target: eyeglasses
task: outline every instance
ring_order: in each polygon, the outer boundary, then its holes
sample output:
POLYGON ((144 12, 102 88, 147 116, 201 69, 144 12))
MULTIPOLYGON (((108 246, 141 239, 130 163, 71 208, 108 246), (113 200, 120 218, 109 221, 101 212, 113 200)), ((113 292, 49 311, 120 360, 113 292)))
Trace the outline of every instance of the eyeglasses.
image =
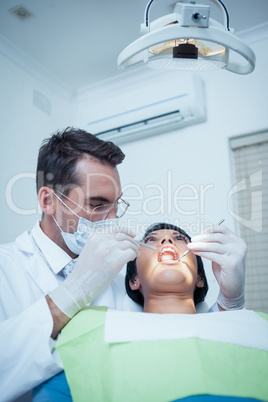
POLYGON ((121 198, 119 198, 116 202, 109 204, 105 204, 99 205, 93 208, 90 214, 90 220, 94 222, 94 221, 98 221, 106 219, 109 214, 112 210, 114 210, 117 218, 121 218, 123 216, 130 205, 130 204, 121 198))
MULTIPOLYGON (((111 211, 114 210, 117 218, 121 218, 126 212, 126 211, 130 205, 127 201, 123 200, 121 197, 116 201, 113 203, 97 205, 91 211, 83 207, 79 204, 74 201, 67 196, 62 193, 57 189, 53 189, 56 191, 64 197, 80 208, 91 215, 89 216, 90 221, 95 222, 102 220, 105 220, 111 211)), ((79 218, 79 216, 73 211, 72 211, 70 207, 62 201, 63 200, 56 195, 53 190, 54 195, 72 212, 79 218)))

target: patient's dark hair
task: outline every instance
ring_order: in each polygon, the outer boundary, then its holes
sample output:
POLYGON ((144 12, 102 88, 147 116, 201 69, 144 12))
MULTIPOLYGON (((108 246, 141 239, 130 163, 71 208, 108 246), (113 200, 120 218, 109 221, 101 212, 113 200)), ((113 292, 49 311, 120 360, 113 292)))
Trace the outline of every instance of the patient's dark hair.
MULTIPOLYGON (((144 307, 144 298, 142 294, 139 289, 137 290, 133 290, 130 288, 129 281, 134 282, 135 278, 137 274, 136 259, 127 263, 127 267, 125 279, 125 285, 128 296, 134 301, 140 305, 144 307)), ((197 260, 197 269, 200 276, 204 283, 204 287, 200 288, 201 287, 196 287, 194 294, 194 302, 196 306, 199 303, 204 300, 208 290, 208 284, 205 273, 202 260, 200 256, 196 256, 197 260)), ((149 233, 160 230, 164 229, 173 230, 178 232, 182 234, 186 237, 191 241, 190 237, 185 231, 178 227, 172 224, 164 223, 157 223, 150 226, 146 231, 143 237, 144 240, 147 237, 149 233)))
POLYGON ((119 147, 112 142, 108 141, 104 141, 89 133, 84 130, 71 127, 69 127, 62 131, 58 131, 49 138, 44 140, 39 151, 37 166, 36 183, 37 193, 41 187, 46 186, 60 189, 67 196, 71 186, 79 185, 79 178, 76 174, 76 166, 78 161, 85 156, 89 156, 97 162, 114 167, 122 162, 125 156, 119 147))

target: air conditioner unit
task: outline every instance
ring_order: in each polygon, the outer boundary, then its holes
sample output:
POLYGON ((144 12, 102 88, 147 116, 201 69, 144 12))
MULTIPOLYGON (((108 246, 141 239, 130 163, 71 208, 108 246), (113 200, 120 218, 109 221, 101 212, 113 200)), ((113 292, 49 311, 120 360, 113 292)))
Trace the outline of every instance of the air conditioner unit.
POLYGON ((102 109, 101 118, 91 121, 87 125, 87 129, 101 139, 106 140, 110 140, 120 145, 131 141, 138 140, 151 136, 161 134, 179 129, 186 126, 203 122, 206 120, 206 112, 204 90, 204 84, 200 76, 188 75, 182 80, 174 79, 168 74, 160 79, 148 80, 141 85, 132 85, 132 89, 126 88, 124 93, 111 99, 102 109))

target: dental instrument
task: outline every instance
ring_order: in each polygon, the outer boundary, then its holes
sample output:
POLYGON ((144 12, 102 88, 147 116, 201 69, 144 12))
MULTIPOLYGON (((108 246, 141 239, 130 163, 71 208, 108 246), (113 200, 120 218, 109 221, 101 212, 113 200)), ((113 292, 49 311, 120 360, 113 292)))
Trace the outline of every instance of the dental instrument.
MULTIPOLYGON (((179 261, 184 257, 190 252, 189 248, 187 251, 183 253, 179 259, 176 261, 179 261)), ((217 225, 221 225, 225 220, 226 219, 221 219, 217 224, 217 225)))
POLYGON ((155 251, 160 252, 164 254, 168 254, 163 251, 161 251, 155 247, 148 245, 147 244, 137 240, 138 243, 142 246, 155 251))

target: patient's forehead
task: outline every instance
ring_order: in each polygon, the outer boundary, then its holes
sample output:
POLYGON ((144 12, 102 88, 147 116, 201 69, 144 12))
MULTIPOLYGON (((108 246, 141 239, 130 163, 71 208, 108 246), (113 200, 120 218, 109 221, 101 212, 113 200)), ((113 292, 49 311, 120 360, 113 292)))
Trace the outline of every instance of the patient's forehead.
POLYGON ((174 233, 175 234, 180 234, 180 232, 176 230, 170 229, 157 229, 159 230, 154 230, 148 234, 154 233, 157 234, 169 233, 168 234, 174 233))

